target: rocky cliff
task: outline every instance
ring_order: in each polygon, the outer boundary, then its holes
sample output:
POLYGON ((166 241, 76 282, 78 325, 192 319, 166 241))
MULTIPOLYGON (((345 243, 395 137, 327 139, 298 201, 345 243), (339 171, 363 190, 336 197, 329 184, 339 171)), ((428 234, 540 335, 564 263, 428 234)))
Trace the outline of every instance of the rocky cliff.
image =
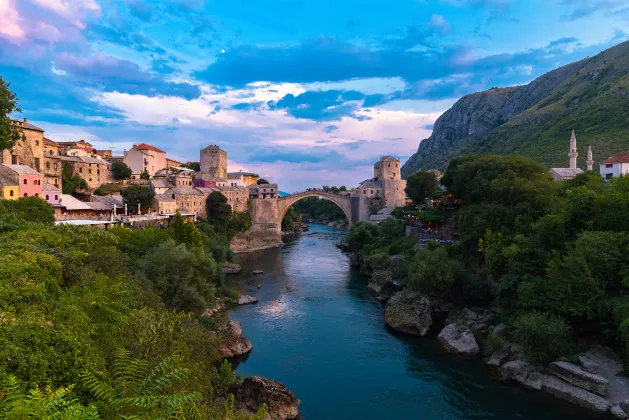
POLYGON ((625 42, 602 52, 596 56, 567 65, 545 74, 524 86, 504 88, 495 88, 463 97, 437 119, 431 137, 421 141, 417 151, 402 167, 402 176, 407 176, 419 169, 444 169, 449 159, 458 155, 470 153, 516 154, 525 156, 553 166, 567 166, 568 143, 572 129, 576 129, 579 149, 579 163, 584 167, 588 145, 592 145, 595 161, 600 161, 614 154, 629 150, 629 42, 625 42))

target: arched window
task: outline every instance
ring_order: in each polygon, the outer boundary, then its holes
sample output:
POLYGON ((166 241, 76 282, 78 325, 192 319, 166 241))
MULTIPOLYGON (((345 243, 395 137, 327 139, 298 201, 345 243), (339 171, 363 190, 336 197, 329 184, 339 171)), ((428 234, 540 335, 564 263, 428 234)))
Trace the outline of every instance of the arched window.
POLYGON ((55 195, 55 200, 58 200, 58 195, 55 195))
POLYGON ((172 197, 172 199, 175 199, 175 195, 173 192, 172 197))
POLYGON ((23 179, 23 184, 26 185, 27 185, 27 179, 23 179))
POLYGON ((49 198, 49 195, 46 195, 46 199, 48 202, 49 198))
POLYGON ((14 195, 14 191, 12 190, 10 190, 10 196, 13 197, 14 195))
POLYGON ((24 193, 24 197, 27 197, 29 195, 26 193, 24 193))
POLYGON ((38 197, 39 196, 38 193, 35 193, 35 197, 38 197))

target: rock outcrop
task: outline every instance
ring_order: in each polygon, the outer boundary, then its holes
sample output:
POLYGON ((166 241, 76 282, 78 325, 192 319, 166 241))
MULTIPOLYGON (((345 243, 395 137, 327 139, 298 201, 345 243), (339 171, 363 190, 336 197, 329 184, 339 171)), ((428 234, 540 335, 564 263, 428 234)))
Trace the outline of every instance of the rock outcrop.
POLYGON ((385 307, 385 319, 387 324, 394 329, 401 332, 422 336, 426 334, 432 324, 431 311, 431 306, 428 298, 420 293, 404 290, 397 293, 388 300, 385 307))
POLYGON ((257 376, 254 376, 245 378, 234 385, 230 390, 234 397, 234 406, 236 410, 241 411, 249 415, 255 414, 262 405, 266 403, 268 407, 266 419, 296 419, 299 415, 299 411, 298 406, 300 402, 293 393, 289 390, 280 382, 257 376))
POLYGON ((542 389, 546 392, 554 396, 599 413, 604 413, 611 409, 611 404, 606 400, 600 396, 568 383, 554 376, 544 376, 542 383, 542 389))
POLYGON ((250 352, 252 349, 252 344, 242 333, 242 327, 240 323, 236 321, 229 321, 224 329, 219 334, 221 339, 219 347, 219 355, 223 358, 228 358, 238 356, 250 352))
POLYGON ((522 360, 514 360, 505 363, 500 367, 499 372, 503 380, 506 379, 511 379, 532 390, 542 390, 542 384, 544 376, 532 366, 528 363, 522 360))
POLYGON ((232 263, 224 263, 223 266, 223 272, 226 274, 236 274, 240 272, 242 267, 238 264, 232 263))
POLYGON ((467 326, 454 323, 451 323, 442 330, 438 336, 438 339, 442 344, 446 350, 452 353, 468 356, 472 356, 479 353, 479 347, 473 334, 467 326))
POLYGON ((253 296, 245 295, 241 295, 238 299, 237 304, 240 305, 254 304, 258 302, 258 298, 253 296))
POLYGON ((609 384, 608 380, 599 375, 585 371, 577 366, 571 363, 561 361, 551 363, 548 370, 554 375, 576 386, 603 396, 607 394, 609 390, 609 384))

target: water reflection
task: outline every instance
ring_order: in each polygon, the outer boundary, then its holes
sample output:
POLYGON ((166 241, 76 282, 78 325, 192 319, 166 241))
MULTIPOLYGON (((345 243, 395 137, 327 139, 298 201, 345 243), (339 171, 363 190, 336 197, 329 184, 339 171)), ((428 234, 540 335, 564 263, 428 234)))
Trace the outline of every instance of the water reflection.
POLYGON ((281 248, 239 257, 243 272, 229 280, 244 292, 258 297, 260 303, 237 308, 231 311, 231 317, 242 322, 244 331, 254 346, 249 358, 239 360, 238 371, 244 375, 258 374, 283 381, 302 401, 300 408, 304 419, 488 419, 545 419, 566 418, 577 419, 583 414, 543 396, 491 380, 487 375, 483 363, 477 360, 467 360, 443 354, 434 339, 399 336, 384 327, 383 306, 368 294, 364 280, 357 271, 350 269, 348 258, 335 247, 342 234, 331 228, 313 225, 300 239, 281 248), (250 276, 253 269, 261 269, 265 274, 250 276))

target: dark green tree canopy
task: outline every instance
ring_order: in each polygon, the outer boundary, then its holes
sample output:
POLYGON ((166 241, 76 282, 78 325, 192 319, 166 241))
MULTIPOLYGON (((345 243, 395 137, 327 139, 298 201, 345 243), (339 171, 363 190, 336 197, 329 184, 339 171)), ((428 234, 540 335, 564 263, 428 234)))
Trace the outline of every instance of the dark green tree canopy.
POLYGON ((9 115, 13 113, 17 113, 21 112, 18 103, 18 99, 13 91, 10 90, 10 83, 6 82, 0 76, 0 150, 11 149, 16 142, 25 137, 19 128, 19 127, 12 122, 9 115))
POLYGON ((225 229, 230 221, 232 214, 231 206, 227 203, 227 199, 221 192, 215 191, 208 195, 206 202, 206 214, 208 222, 216 228, 225 229))
POLYGON ((132 174, 132 170, 127 164, 122 161, 117 160, 112 163, 111 168, 112 175, 115 180, 124 180, 130 178, 132 174))
POLYGON ((145 170, 141 173, 140 178, 141 179, 145 180, 149 180, 150 178, 150 176, 148 172, 145 167, 145 170))
POLYGON ((420 203, 437 191, 439 187, 437 179, 434 173, 421 170, 411 175, 407 180, 407 185, 405 191, 408 196, 416 203, 420 203))
POLYGON ((265 180, 267 179, 261 178, 257 180, 257 185, 268 184, 269 184, 269 181, 265 180))
POLYGON ((138 185, 131 185, 120 193, 124 200, 125 204, 127 204, 129 212, 133 212, 137 211, 138 203, 140 204, 141 209, 146 210, 150 208, 155 194, 149 187, 138 185))

